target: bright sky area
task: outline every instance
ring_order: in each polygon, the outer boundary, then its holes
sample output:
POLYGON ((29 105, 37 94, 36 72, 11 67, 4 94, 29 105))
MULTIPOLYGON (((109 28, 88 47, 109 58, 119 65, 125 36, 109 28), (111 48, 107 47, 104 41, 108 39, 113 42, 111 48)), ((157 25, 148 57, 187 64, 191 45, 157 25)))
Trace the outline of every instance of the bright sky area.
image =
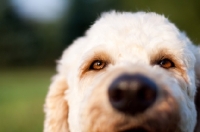
POLYGON ((63 13, 66 9, 68 4, 69 4, 69 0, 10 0, 11 4, 12 5, 13 5, 16 12, 22 17, 26 19, 29 19, 34 21, 43 22, 47 22, 56 20, 62 17, 63 13))

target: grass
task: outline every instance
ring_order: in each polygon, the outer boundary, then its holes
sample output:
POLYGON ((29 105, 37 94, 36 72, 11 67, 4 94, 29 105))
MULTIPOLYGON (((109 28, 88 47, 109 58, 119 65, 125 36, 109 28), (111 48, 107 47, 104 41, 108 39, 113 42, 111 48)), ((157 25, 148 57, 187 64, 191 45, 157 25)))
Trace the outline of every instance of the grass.
POLYGON ((44 118, 43 105, 50 81, 51 76, 55 73, 55 69, 54 71, 53 68, 18 68, 16 69, 8 69, 0 70, 0 132, 42 132, 43 128, 43 122, 44 118))

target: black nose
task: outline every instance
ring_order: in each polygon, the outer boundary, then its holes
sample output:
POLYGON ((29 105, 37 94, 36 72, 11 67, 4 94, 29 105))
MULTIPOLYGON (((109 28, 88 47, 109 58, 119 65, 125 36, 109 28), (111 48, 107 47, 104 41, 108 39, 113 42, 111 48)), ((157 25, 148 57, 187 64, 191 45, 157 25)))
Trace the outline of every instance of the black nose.
POLYGON ((155 103, 158 91, 157 85, 150 79, 140 74, 128 75, 130 74, 125 74, 118 77, 118 78, 113 81, 108 90, 109 99, 112 106, 116 109, 124 113, 134 115, 142 112, 149 108, 149 107, 155 103))

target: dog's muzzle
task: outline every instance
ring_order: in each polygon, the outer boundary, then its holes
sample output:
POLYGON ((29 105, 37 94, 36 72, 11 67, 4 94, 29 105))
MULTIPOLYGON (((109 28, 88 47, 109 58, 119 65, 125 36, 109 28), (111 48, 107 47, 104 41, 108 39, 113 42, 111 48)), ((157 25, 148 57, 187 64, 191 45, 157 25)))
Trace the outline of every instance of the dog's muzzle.
POLYGON ((150 107, 155 103, 158 91, 157 85, 150 79, 140 74, 136 74, 132 75, 128 74, 124 74, 115 79, 109 87, 108 92, 110 102, 113 107, 121 112, 128 114, 134 115, 140 113, 144 112, 146 110, 150 107))
POLYGON ((180 132, 179 124, 180 120, 179 107, 178 102, 169 89, 169 85, 165 83, 165 78, 159 76, 149 74, 145 74, 145 69, 144 72, 140 71, 133 72, 124 70, 118 71, 118 69, 111 72, 105 76, 103 76, 105 80, 101 79, 92 92, 90 97, 87 103, 87 108, 83 113, 83 119, 88 118, 87 122, 83 120, 84 132, 89 132, 87 131, 96 132, 96 131, 103 132, 166 132, 180 132))

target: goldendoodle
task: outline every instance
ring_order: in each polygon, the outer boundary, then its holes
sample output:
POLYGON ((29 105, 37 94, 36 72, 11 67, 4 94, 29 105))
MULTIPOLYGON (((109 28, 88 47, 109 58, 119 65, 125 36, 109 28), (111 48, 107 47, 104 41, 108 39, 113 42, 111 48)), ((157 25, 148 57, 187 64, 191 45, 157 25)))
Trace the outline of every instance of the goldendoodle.
POLYGON ((198 47, 194 45, 184 33, 179 31, 169 20, 162 15, 154 13, 136 12, 138 13, 120 12, 111 11, 113 12, 104 13, 93 25, 86 33, 83 37, 79 38, 68 48, 64 52, 62 57, 58 62, 57 69, 58 73, 54 77, 47 96, 45 106, 45 121, 44 132, 195 132, 200 132, 200 116, 198 112, 200 108, 200 103, 198 91, 200 76, 200 51, 198 47))

